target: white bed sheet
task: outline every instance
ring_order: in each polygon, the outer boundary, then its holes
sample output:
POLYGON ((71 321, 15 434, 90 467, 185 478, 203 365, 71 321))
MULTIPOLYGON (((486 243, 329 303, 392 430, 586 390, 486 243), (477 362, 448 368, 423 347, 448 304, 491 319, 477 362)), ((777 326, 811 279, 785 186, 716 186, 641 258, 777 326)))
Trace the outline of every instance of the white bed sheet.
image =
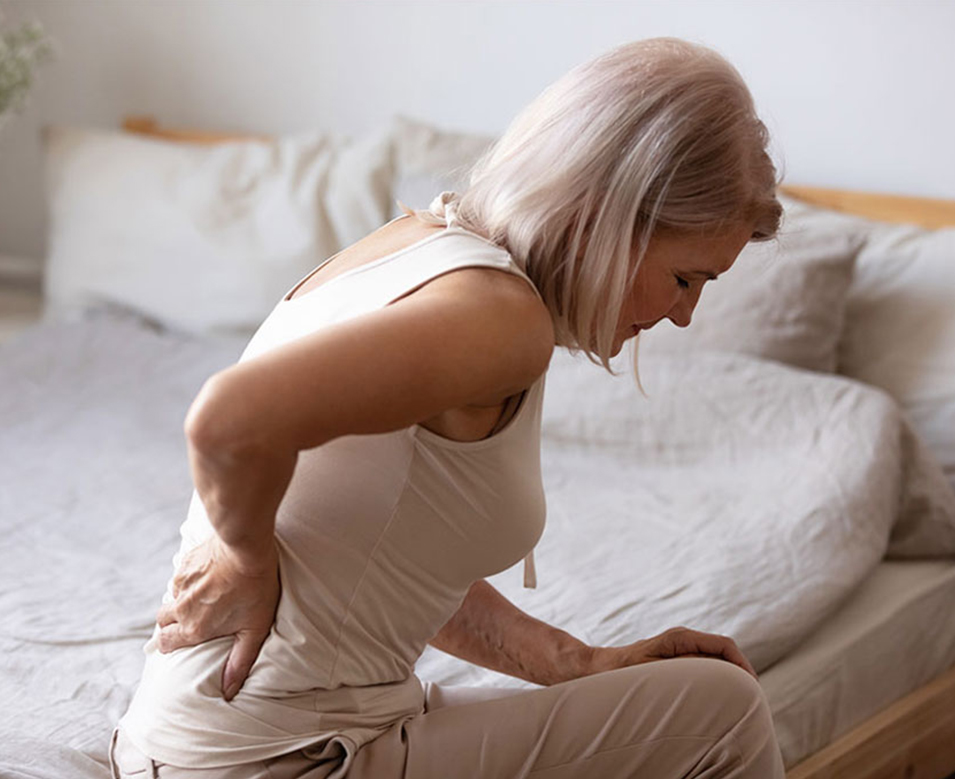
MULTIPOLYGON (((142 652, 170 567, 191 487, 180 427, 185 408, 205 377, 235 359, 242 344, 230 341, 207 342, 159 334, 128 318, 104 316, 99 320, 65 326, 43 325, 0 348, 0 424, 0 533, 0 691, 0 777, 104 777, 109 729, 124 711, 142 668, 142 652)), ((952 578, 935 580, 901 574, 884 586, 914 598, 880 620, 878 614, 893 600, 880 590, 870 599, 877 608, 833 631, 831 653, 812 642, 833 620, 799 638, 810 657, 800 661, 800 652, 777 660, 766 672, 767 691, 778 715, 781 742, 789 764, 821 745, 866 712, 936 675, 955 658, 955 617, 951 612, 952 578), (891 657, 884 669, 858 662, 864 644, 869 658, 881 659, 880 645, 891 657), (877 682, 890 685, 884 696, 870 688, 877 682), (907 635, 911 651, 892 655, 904 641, 907 635), (929 627, 939 634, 926 642, 923 635, 929 627), (918 652, 912 643, 920 635, 924 644, 918 652)), ((908 571, 925 564, 937 572, 951 569, 952 561, 889 564, 892 570, 908 571)), ((427 655, 419 666, 423 678, 437 679, 427 655)), ((542 578, 559 572, 540 558, 542 578)), ((866 592, 864 588, 840 605, 840 613, 866 592)), ((516 569, 499 575, 518 577, 516 569)))

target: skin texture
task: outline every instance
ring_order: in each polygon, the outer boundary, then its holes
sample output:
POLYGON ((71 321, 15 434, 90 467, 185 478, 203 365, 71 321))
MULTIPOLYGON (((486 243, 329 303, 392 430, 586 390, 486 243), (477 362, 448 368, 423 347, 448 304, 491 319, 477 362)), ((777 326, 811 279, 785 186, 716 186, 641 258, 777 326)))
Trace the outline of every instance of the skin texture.
POLYGON ((624 342, 634 336, 635 329, 648 330, 664 319, 670 319, 677 327, 687 327, 709 276, 717 277, 728 270, 751 237, 754 226, 747 224, 739 224, 718 233, 681 234, 659 233, 651 238, 645 258, 639 269, 636 282, 628 297, 618 323, 614 354, 618 353, 624 342))
MULTIPOLYGON (((385 432, 425 423, 442 434, 487 432, 498 418, 474 416, 532 384, 546 368, 555 341, 549 314, 524 281, 492 269, 465 269, 444 275, 384 309, 320 331, 214 375, 203 387, 187 415, 185 430, 194 483, 216 533, 183 559, 173 581, 174 602, 163 606, 157 615, 161 653, 224 636, 236 636, 223 672, 224 697, 229 700, 239 691, 272 625, 281 593, 274 536, 275 514, 293 474, 298 452, 347 434, 385 432), (320 380, 329 374, 342 378, 334 383, 320 380)), ((436 647, 473 663, 545 685, 616 668, 680 656, 717 656, 757 674, 730 638, 679 627, 622 647, 592 647, 516 608, 483 579, 473 584, 460 608, 430 642, 436 647)), ((655 234, 618 320, 616 350, 637 333, 667 318, 680 327, 688 326, 706 280, 727 271, 752 234, 752 225, 735 225, 715 234, 655 234)))

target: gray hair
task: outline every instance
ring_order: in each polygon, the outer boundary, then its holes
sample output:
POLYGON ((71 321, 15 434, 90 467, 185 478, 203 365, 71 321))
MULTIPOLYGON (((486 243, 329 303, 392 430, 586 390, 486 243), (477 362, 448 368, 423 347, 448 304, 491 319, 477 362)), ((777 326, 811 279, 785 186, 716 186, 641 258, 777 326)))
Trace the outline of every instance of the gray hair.
POLYGON ((674 38, 656 38, 627 43, 576 67, 542 92, 471 168, 468 188, 454 202, 457 222, 506 249, 538 288, 552 316, 557 344, 582 352, 608 369, 618 317, 655 230, 695 234, 753 223, 752 241, 773 239, 783 210, 775 196, 778 183, 775 167, 767 151, 768 131, 756 115, 752 97, 738 71, 715 50, 674 38))

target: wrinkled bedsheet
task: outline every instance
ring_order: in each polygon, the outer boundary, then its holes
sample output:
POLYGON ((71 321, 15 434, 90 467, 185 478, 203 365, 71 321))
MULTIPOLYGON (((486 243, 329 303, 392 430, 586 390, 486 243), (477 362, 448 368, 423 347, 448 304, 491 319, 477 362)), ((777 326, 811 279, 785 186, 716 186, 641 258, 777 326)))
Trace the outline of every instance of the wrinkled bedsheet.
MULTIPOLYGON (((549 524, 537 548, 538 589, 522 590, 518 568, 501 573, 491 581, 522 608, 593 643, 622 644, 680 625, 732 635, 760 672, 791 650, 837 607, 891 547, 921 539, 936 544, 955 519, 955 503, 887 396, 854 383, 743 357, 718 355, 660 359, 641 368, 649 399, 641 398, 629 377, 611 378, 595 366, 557 355, 546 388, 543 453, 549 524)), ((205 378, 238 358, 245 340, 208 340, 156 331, 132 317, 101 312, 80 322, 39 324, 0 348, 0 700, 0 777, 106 777, 107 737, 130 699, 178 542, 192 487, 181 429, 186 410, 205 378)), ((451 684, 526 685, 429 649, 418 664, 419 677, 451 684)))
MULTIPOLYGON (((912 432, 889 395, 841 377, 794 369, 771 361, 720 353, 654 358, 638 362, 647 398, 639 396, 631 376, 611 377, 587 361, 557 351, 552 361, 545 394, 542 451, 548 509, 548 524, 536 550, 538 589, 525 590, 515 569, 488 579, 510 600, 539 619, 556 624, 591 644, 626 644, 678 625, 733 636, 759 673, 793 650, 846 599, 882 558, 955 555, 955 498, 939 466, 912 432)), ((419 676, 452 684, 527 687, 532 685, 457 660, 429 647, 418 664, 419 676)))

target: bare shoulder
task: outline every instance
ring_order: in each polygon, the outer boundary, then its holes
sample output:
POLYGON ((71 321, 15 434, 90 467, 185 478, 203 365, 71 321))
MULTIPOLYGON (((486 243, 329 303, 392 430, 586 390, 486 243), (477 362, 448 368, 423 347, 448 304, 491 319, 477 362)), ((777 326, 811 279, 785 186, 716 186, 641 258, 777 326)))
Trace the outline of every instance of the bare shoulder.
POLYGON ((313 448, 342 435, 385 433, 418 424, 456 440, 478 440, 500 424, 507 400, 529 388, 546 371, 555 343, 550 313, 526 279, 506 270, 484 267, 466 267, 439 275, 387 306, 312 332, 219 372, 207 382, 190 412, 190 429, 211 447, 256 446, 287 448, 296 451, 313 448))
MULTIPOLYGON (((515 391, 528 388, 547 368, 554 349, 554 329, 550 312, 527 279, 507 271, 486 267, 471 267, 452 271, 437 277, 393 305, 419 305, 423 308, 436 306, 456 312, 459 328, 484 332, 493 339, 497 359, 520 363, 524 368, 509 371, 510 375, 519 377, 518 385, 504 388, 492 398, 476 399, 477 403, 501 401, 515 391)), ((475 365, 495 356, 474 354, 475 365)))

